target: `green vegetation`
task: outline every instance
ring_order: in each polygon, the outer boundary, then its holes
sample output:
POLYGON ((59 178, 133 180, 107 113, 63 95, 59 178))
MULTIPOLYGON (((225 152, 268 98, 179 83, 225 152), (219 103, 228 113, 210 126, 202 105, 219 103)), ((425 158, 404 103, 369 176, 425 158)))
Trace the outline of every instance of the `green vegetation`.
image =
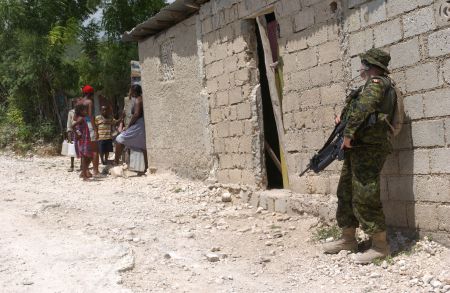
POLYGON ((27 151, 36 142, 48 143, 60 140, 64 127, 60 102, 61 98, 79 97, 81 85, 90 84, 109 98, 123 97, 127 92, 129 81, 130 60, 138 60, 137 47, 135 43, 121 43, 120 38, 121 34, 158 12, 166 4, 163 0, 3 0, 0 4, 0 86, 0 148, 10 146, 17 151, 27 151), (100 10, 104 16, 100 19, 91 16, 100 10))
POLYGON ((328 238, 333 237, 334 239, 338 239, 341 236, 342 232, 342 231, 338 226, 334 225, 332 226, 327 226, 319 228, 315 231, 313 236, 316 241, 324 240, 328 238))

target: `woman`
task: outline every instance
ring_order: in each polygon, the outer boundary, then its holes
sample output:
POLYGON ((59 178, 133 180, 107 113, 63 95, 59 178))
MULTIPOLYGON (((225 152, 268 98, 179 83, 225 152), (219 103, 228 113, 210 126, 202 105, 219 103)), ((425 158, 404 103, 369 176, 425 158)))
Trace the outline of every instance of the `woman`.
POLYGON ((147 171, 148 165, 146 146, 145 124, 144 121, 143 108, 142 89, 140 85, 133 85, 130 90, 130 94, 132 101, 131 113, 132 115, 131 119, 127 127, 125 127, 124 131, 116 137, 115 162, 118 165, 124 146, 126 146, 133 150, 142 151, 144 154, 145 164, 145 168, 147 171))

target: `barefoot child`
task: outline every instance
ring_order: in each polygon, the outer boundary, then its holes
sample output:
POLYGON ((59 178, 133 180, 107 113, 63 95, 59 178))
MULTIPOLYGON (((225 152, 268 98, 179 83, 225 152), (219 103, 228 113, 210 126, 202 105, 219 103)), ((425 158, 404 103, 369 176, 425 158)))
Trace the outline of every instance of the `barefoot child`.
POLYGON ((115 120, 110 114, 106 106, 101 106, 101 115, 98 115, 95 119, 95 123, 98 128, 98 146, 100 158, 103 165, 105 165, 108 163, 109 153, 113 151, 112 136, 111 131, 112 133, 112 127, 116 125, 119 121, 115 120))
POLYGON ((88 114, 88 110, 87 106, 82 104, 78 104, 75 108, 75 114, 74 119, 73 128, 75 132, 75 140, 77 155, 81 159, 82 169, 80 177, 86 180, 92 176, 88 170, 90 164, 92 160, 93 155, 91 147, 91 144, 89 128, 85 118, 88 114))

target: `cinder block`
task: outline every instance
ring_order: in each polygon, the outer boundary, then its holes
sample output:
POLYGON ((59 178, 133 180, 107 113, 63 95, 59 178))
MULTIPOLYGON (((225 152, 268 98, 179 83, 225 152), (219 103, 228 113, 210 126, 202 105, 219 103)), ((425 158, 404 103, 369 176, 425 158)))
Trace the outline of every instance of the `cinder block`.
POLYGON ((241 183, 244 184, 253 186, 256 185, 256 180, 254 172, 250 170, 244 169, 243 171, 242 169, 242 174, 241 183))
POLYGON ((229 172, 229 170, 218 170, 217 173, 217 180, 221 183, 230 183, 229 172))
POLYGON ((223 138, 215 137, 213 143, 214 149, 214 153, 221 153, 225 152, 225 143, 223 138))
POLYGON ((250 70, 247 68, 243 69, 241 69, 235 72, 234 75, 234 84, 237 86, 241 86, 249 82, 250 78, 250 70))
POLYGON ((349 10, 349 15, 344 19, 345 25, 348 32, 352 32, 360 29, 361 27, 360 11, 359 9, 349 10))
POLYGON ((238 70, 238 65, 237 67, 238 59, 237 55, 233 55, 226 58, 224 64, 224 69, 226 73, 230 73, 235 71, 238 70))
POLYGON ((222 92, 217 92, 216 97, 216 104, 219 106, 228 105, 229 101, 229 98, 228 91, 220 91, 222 92))
POLYGON ((221 121, 222 120, 221 109, 219 108, 214 108, 216 109, 211 109, 211 123, 215 124, 216 123, 221 121))
POLYGON ((431 34, 428 38, 428 52, 430 57, 434 57, 443 55, 448 54, 450 53, 450 28, 447 28, 431 34))
POLYGON ((300 108, 316 107, 320 105, 320 89, 318 88, 313 88, 315 89, 307 90, 301 93, 300 100, 300 108))
POLYGON ((345 76, 344 75, 345 72, 344 67, 344 62, 342 61, 336 61, 332 63, 331 64, 332 76, 332 80, 335 82, 339 82, 343 81, 345 76))
POLYGON ((444 125, 443 120, 434 120, 432 121, 420 121, 412 123, 412 138, 413 146, 418 147, 445 146, 444 129, 444 125))
POLYGON ((318 63, 317 51, 316 47, 313 47, 302 51, 297 52, 297 65, 298 69, 302 70, 310 68, 316 66, 318 63))
POLYGON ((223 74, 224 70, 224 65, 222 60, 219 60, 219 61, 212 63, 206 66, 206 76, 208 80, 220 75, 223 74))
POLYGON ((316 150, 320 149, 325 141, 323 131, 319 130, 315 131, 306 131, 304 132, 303 141, 303 147, 304 147, 310 150, 316 150))
POLYGON ((229 175, 230 183, 240 184, 241 183, 242 175, 242 171, 238 169, 232 169, 230 170, 229 171, 229 175))
POLYGON ((332 82, 332 75, 331 66, 328 64, 323 64, 325 65, 320 65, 309 69, 309 73, 311 82, 311 86, 317 86, 324 85, 332 82))
POLYGON ((222 154, 219 158, 219 167, 222 169, 228 169, 233 167, 232 155, 228 154, 222 154))
POLYGON ((206 85, 208 93, 213 93, 217 92, 218 88, 218 83, 217 79, 210 79, 212 80, 207 80, 206 85))
POLYGON ((399 160, 400 174, 404 175, 419 174, 430 174, 429 157, 430 155, 429 150, 421 150, 417 149, 415 150, 407 150, 399 152, 399 160))
POLYGON ((442 70, 444 79, 449 85, 450 83, 450 59, 448 59, 443 63, 442 70))
POLYGON ((292 90, 303 90, 309 88, 311 85, 310 73, 309 70, 304 70, 306 71, 301 71, 295 72, 292 74, 290 79, 287 84, 290 84, 290 87, 292 87, 292 90))
POLYGON ((443 173, 450 174, 450 148, 440 148, 438 149, 434 149, 430 151, 430 167, 432 172, 435 173, 443 173))
MULTIPOLYGON (((291 52, 295 52, 301 50, 306 49, 307 47, 306 35, 303 33, 297 33, 295 34, 294 34, 287 39, 286 46, 286 50, 291 53, 291 52)), ((284 59, 285 67, 287 61, 285 60, 284 59)))
POLYGON ((430 31, 434 30, 436 28, 436 24, 434 16, 434 11, 432 7, 427 7, 414 11, 403 16, 403 22, 404 36, 405 38, 424 33, 430 31))
POLYGON ((434 2, 432 1, 434 0, 410 0, 406 1, 402 0, 388 0, 386 4, 387 11, 388 17, 390 17, 398 15, 403 13, 408 12, 418 7, 428 5, 434 2))
POLYGON ((278 197, 274 199, 274 208, 275 212, 282 213, 287 213, 288 198, 286 197, 278 197))
POLYGON ((437 210, 439 226, 439 230, 443 230, 449 232, 450 232, 450 206, 438 206, 437 210))
POLYGON ((373 29, 367 29, 353 34, 352 33, 349 37, 349 49, 350 55, 354 56, 364 52, 370 49, 374 46, 374 42, 373 29))
POLYGON ((350 8, 354 8, 368 1, 369 0, 349 0, 348 3, 348 7, 350 8))
POLYGON ((237 120, 237 109, 236 105, 231 105, 233 106, 225 107, 224 108, 224 109, 229 110, 225 113, 226 120, 230 121, 237 120))
POLYGON ((231 105, 235 104, 240 103, 244 100, 244 98, 242 94, 242 90, 241 87, 237 87, 233 88, 228 91, 229 103, 231 105))
POLYGON ((324 43, 328 40, 328 35, 327 26, 321 25, 317 26, 316 28, 316 26, 309 28, 306 30, 307 34, 307 42, 308 46, 315 46, 324 43))
POLYGON ((342 103, 342 102, 346 95, 345 94, 345 89, 346 85, 343 83, 339 83, 341 84, 334 84, 330 86, 327 86, 320 88, 320 91, 321 105, 334 105, 342 103))
POLYGON ((297 71, 297 54, 293 53, 289 54, 285 54, 283 57, 283 70, 285 74, 291 73, 292 72, 297 71))
POLYGON ((252 151, 253 140, 252 137, 247 136, 243 136, 239 138, 239 152, 244 153, 251 153, 252 151))
POLYGON ((404 176, 391 176, 387 178, 388 190, 389 200, 408 201, 415 201, 413 186, 413 175, 406 175, 404 176))
POLYGON ((386 9, 385 2, 384 0, 373 0, 362 6, 361 7, 361 20, 362 26, 368 26, 377 23, 381 22, 387 19, 386 9))
POLYGON ((419 176, 415 177, 414 184, 414 188, 417 201, 422 201, 444 203, 450 203, 450 179, 447 175, 441 176, 437 176, 433 175, 431 176, 419 176))
POLYGON ((309 194, 329 194, 330 192, 330 185, 329 178, 323 175, 321 176, 309 176, 308 179, 308 186, 309 194))
MULTIPOLYGON (((313 12, 316 24, 324 24, 337 16, 335 12, 334 14, 330 8, 330 4, 335 0, 326 0, 318 3, 314 5, 314 12, 313 12)), ((340 7, 340 2, 336 2, 334 3, 338 4, 338 10, 340 7)))
POLYGON ((229 127, 229 135, 232 136, 239 136, 244 134, 244 126, 242 121, 231 121, 229 127))
POLYGON ((388 202, 383 202, 383 209, 385 216, 386 220, 386 224, 390 226, 401 227, 408 227, 407 218, 406 202, 392 201, 386 201, 388 202))
POLYGON ((450 146, 450 118, 448 118, 444 120, 445 128, 446 145, 449 146, 450 146))
POLYGON ((396 83, 397 87, 404 93, 408 92, 407 91, 407 87, 406 76, 405 71, 401 70, 403 71, 398 71, 390 74, 390 75, 396 83))
POLYGON ((225 121, 224 121, 217 123, 215 126, 216 132, 217 130, 217 137, 222 137, 220 138, 228 137, 229 135, 229 122, 225 121))
POLYGON ((301 6, 299 1, 283 0, 279 0, 275 5, 275 13, 280 16, 282 17, 294 14, 296 13, 300 10, 301 6))
POLYGON ((338 40, 329 42, 323 44, 318 47, 319 55, 319 61, 321 64, 326 63, 328 63, 339 59, 341 50, 339 44, 338 40))
POLYGON ((450 115, 450 88, 443 89, 434 91, 424 94, 424 111, 425 117, 431 117, 446 116, 450 115))
MULTIPOLYGON (((304 8, 295 16, 294 23, 294 31, 296 32, 301 31, 305 29, 314 25, 314 9, 312 8, 304 8)), ((297 1, 290 1, 293 2, 299 2, 297 1)))
POLYGON ((224 91, 226 92, 230 87, 230 76, 226 73, 223 74, 217 77, 218 83, 218 90, 220 91, 224 91))
POLYGON ((437 87, 439 84, 438 71, 437 64, 433 62, 429 62, 431 63, 421 64, 406 70, 406 86, 408 92, 412 92, 420 90, 429 89, 437 87))
POLYGON ((283 96, 283 105, 282 103, 283 112, 286 113, 294 111, 299 109, 300 105, 299 107, 300 102, 299 95, 297 92, 290 91, 292 92, 289 92, 283 96))
POLYGON ((379 25, 374 28, 374 35, 375 47, 382 47, 386 45, 394 43, 402 39, 402 32, 401 28, 400 19, 396 17, 396 19, 383 23, 379 25))
POLYGON ((237 105, 237 118, 240 119, 250 119, 252 115, 251 111, 251 107, 250 103, 242 103, 237 105))
POLYGON ((414 95, 405 97, 404 99, 404 103, 405 113, 406 117, 413 120, 423 118, 424 116, 423 97, 420 93, 419 95, 414 95))
POLYGON ((415 228, 436 231, 438 228, 439 223, 438 221, 437 206, 433 204, 411 204, 413 205, 408 205, 407 209, 408 217, 408 227, 415 228))
POLYGON ((413 39, 394 45, 390 49, 390 54, 392 58, 390 64, 390 69, 394 69, 405 66, 409 66, 414 64, 420 61, 420 50, 418 38, 413 38, 413 39))

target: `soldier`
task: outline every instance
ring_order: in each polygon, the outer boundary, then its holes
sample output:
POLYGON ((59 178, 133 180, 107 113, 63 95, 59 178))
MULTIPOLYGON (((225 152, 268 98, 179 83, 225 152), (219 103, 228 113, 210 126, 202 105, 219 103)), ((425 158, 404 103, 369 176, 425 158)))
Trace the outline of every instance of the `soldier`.
POLYGON ((395 98, 390 97, 392 82, 388 75, 388 65, 391 58, 389 54, 379 49, 372 49, 360 55, 361 61, 360 76, 367 81, 356 97, 346 101, 346 105, 342 112, 341 116, 336 118, 336 124, 342 120, 348 122, 344 131, 344 141, 342 146, 345 150, 345 157, 337 190, 338 204, 336 216, 338 224, 343 230, 342 236, 339 240, 329 243, 324 246, 325 253, 337 253, 342 250, 357 251, 357 241, 355 235, 356 228, 360 226, 372 239, 372 248, 360 255, 356 256, 355 262, 362 264, 370 263, 373 259, 385 257, 391 252, 386 237, 386 228, 385 219, 380 198, 380 173, 387 156, 392 150, 388 132, 389 127, 385 120, 391 121, 395 110, 395 98))

